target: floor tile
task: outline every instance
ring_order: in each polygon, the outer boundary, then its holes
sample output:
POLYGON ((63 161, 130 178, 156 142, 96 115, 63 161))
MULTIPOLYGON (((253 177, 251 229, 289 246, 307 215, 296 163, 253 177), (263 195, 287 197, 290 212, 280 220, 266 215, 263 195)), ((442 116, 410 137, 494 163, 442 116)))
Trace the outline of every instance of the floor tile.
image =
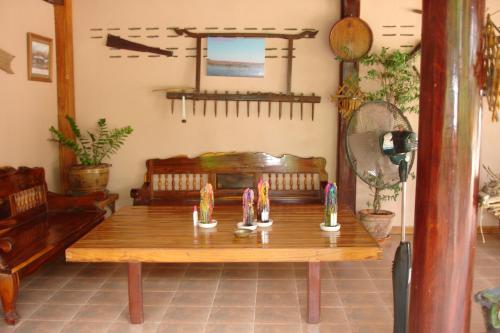
MULTIPOLYGON (((340 307, 334 308, 336 307, 325 307, 321 309, 321 323, 326 324, 336 324, 336 325, 340 324, 347 325, 349 322, 344 308, 340 307)), ((307 323, 308 313, 306 307, 301 307, 300 311, 302 318, 302 323, 307 323)))
POLYGON ((227 293, 223 293, 217 292, 215 296, 214 306, 234 306, 236 307, 255 306, 256 300, 256 293, 232 293, 234 292, 227 293))
POLYGON ((200 292, 191 292, 179 291, 175 293, 175 294, 172 300, 171 299, 171 304, 177 306, 211 306, 213 302, 214 298, 214 293, 200 292))
POLYGON ((255 269, 228 269, 222 271, 222 279, 256 279, 258 271, 255 269))
POLYGON ((16 333, 56 333, 60 332, 65 323, 64 321, 46 321, 38 320, 34 321, 30 320, 26 320, 19 324, 19 326, 13 331, 16 333))
POLYGON ((35 320, 71 320, 80 308, 80 305, 60 304, 43 304, 35 311, 31 315, 28 319, 35 320))
MULTIPOLYGON (((107 333, 153 333, 157 332, 159 325, 158 323, 143 323, 140 325, 133 324, 121 322, 114 322, 108 327, 107 333)), ((89 333, 91 332, 86 331, 89 333)))
POLYGON ((47 303, 52 304, 84 304, 96 293, 93 291, 89 291, 59 290, 51 297, 47 301, 47 303))
POLYGON ((185 279, 180 281, 178 288, 179 291, 198 291, 211 292, 215 292, 216 289, 219 283, 219 280, 196 280, 198 279, 190 280, 185 280, 185 279))
POLYGON ((256 324, 255 327, 254 333, 301 333, 301 326, 299 325, 277 324, 256 324))
MULTIPOLYGON (((327 292, 325 293, 321 293, 321 306, 324 307, 341 307, 342 305, 340 298, 338 293, 331 293, 327 292)), ((300 307, 306 307, 307 305, 307 293, 300 293, 298 295, 300 307)))
POLYGON ((384 307, 385 305, 382 299, 378 293, 340 293, 341 304, 345 307, 384 307))
POLYGON ((258 278, 261 279, 294 279, 295 277, 294 270, 282 269, 259 269, 258 274, 258 278))
POLYGON ((175 291, 177 290, 180 283, 180 279, 144 279, 143 282, 143 290, 152 291, 175 291))
POLYGON ((116 320, 125 307, 116 305, 103 305, 93 304, 91 305, 83 305, 76 314, 73 320, 82 321, 103 321, 108 322, 116 320))
MULTIPOLYGON (((203 333, 205 328, 205 324, 193 324, 171 323, 161 323, 158 328, 157 333, 203 333)), ((122 333, 120 332, 115 332, 118 333, 122 333)))
POLYGON ((46 301, 51 297, 53 296, 56 291, 52 290, 21 290, 19 294, 18 301, 16 302, 21 303, 42 303, 46 301))
POLYGON ((25 289, 28 290, 56 290, 61 289, 61 287, 67 283, 71 278, 69 277, 37 277, 33 279, 32 279, 28 285, 26 285, 25 289))
POLYGON ((208 319, 209 323, 245 323, 245 324, 254 322, 255 311, 255 307, 213 307, 211 311, 208 319))
POLYGON ((242 333, 254 333, 254 328, 252 324, 232 324, 234 323, 228 324, 218 324, 208 323, 205 329, 205 333, 236 333, 234 332, 242 333))
POLYGON ((219 278, 221 274, 221 270, 215 269, 188 269, 185 274, 185 278, 192 279, 217 279, 219 278))
POLYGON ((143 291, 143 301, 144 305, 159 306, 164 306, 168 305, 171 301, 175 293, 171 292, 155 292, 143 291))
POLYGON ((347 292, 375 292, 377 291, 375 287, 375 286, 371 280, 335 280, 335 284, 338 292, 340 293, 347 292))
POLYGON ((63 287, 62 285, 62 290, 84 290, 95 291, 100 288, 100 286, 104 283, 106 279, 104 278, 73 278, 67 282, 63 287))
POLYGON ((182 306, 169 306, 164 316, 163 321, 168 322, 198 323, 204 323, 207 321, 211 308, 209 307, 200 307, 188 306, 190 307, 182 306))
POLYGON ((358 325, 362 325, 376 323, 383 324, 392 323, 392 316, 388 309, 384 307, 346 307, 344 309, 350 322, 358 325))
POLYGON ((117 305, 125 305, 128 301, 128 295, 127 291, 109 291, 99 290, 88 300, 88 304, 94 304, 117 305))
MULTIPOLYGON (((163 319, 165 315, 167 310, 167 306, 150 306, 144 305, 143 309, 144 313, 144 323, 160 323, 163 319)), ((130 322, 129 310, 128 307, 125 307, 120 314, 116 321, 128 323, 130 322)))
POLYGON ((298 297, 296 293, 257 293, 256 306, 285 306, 298 307, 298 297))
POLYGON ((64 325, 63 329, 62 329, 61 333, 102 333, 107 332, 110 323, 94 322, 71 321, 64 325))
POLYGON ((256 307, 255 312, 255 322, 258 323, 288 324, 294 323, 299 324, 301 321, 300 311, 298 307, 256 307))
POLYGON ((242 293, 248 292, 246 293, 251 292, 255 293, 257 290, 257 280, 220 280, 218 287, 217 292, 244 292, 242 293))
POLYGON ((336 279, 369 279, 370 277, 366 269, 362 268, 355 268, 353 269, 338 269, 332 270, 332 277, 336 279))
POLYGON ((108 278, 100 287, 99 289, 103 290, 112 291, 116 291, 120 290, 123 291, 127 291, 128 289, 128 279, 126 278, 108 278))
POLYGON ((297 289, 296 284, 294 279, 286 280, 269 280, 259 279, 257 283, 257 293, 295 293, 297 289))
POLYGON ((319 324, 303 324, 302 328, 302 332, 305 333, 352 333, 352 331, 350 325, 343 323, 345 324, 325 323, 321 323, 319 324))

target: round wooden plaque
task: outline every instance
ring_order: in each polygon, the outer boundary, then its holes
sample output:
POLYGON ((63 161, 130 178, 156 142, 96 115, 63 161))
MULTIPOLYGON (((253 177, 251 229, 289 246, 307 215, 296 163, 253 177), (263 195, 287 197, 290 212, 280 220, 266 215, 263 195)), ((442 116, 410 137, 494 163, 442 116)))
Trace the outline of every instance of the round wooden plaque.
POLYGON ((369 52, 372 45, 373 37, 371 29, 366 22, 356 17, 348 17, 336 22, 332 28, 330 34, 330 45, 335 55, 345 61, 353 61, 360 58, 369 52))

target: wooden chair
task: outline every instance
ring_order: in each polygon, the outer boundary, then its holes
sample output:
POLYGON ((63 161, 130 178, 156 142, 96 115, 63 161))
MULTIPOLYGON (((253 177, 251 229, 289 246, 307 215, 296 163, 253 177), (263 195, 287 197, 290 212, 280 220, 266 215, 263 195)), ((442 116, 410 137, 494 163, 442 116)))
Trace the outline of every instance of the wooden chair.
POLYGON ((43 168, 33 168, 21 167, 17 170, 10 167, 0 168, 0 297, 3 305, 5 320, 8 324, 14 324, 19 317, 16 310, 16 301, 19 290, 20 278, 37 270, 41 265, 54 257, 84 235, 103 220, 105 212, 95 206, 95 202, 104 198, 104 192, 86 196, 74 197, 55 194, 47 191, 43 168))
POLYGON ((245 153, 233 152, 229 153, 208 153, 192 158, 185 156, 180 156, 164 159, 151 159, 146 162, 147 171, 145 177, 145 182, 141 188, 130 190, 135 205, 195 204, 199 202, 199 192, 201 187, 209 181, 214 188, 216 203, 241 203, 241 197, 244 189, 248 187, 256 189, 258 181, 262 178, 269 181, 272 200, 278 203, 303 203, 322 202, 323 191, 328 179, 325 169, 326 159, 317 157, 303 158, 287 154, 277 157, 264 153, 245 153))

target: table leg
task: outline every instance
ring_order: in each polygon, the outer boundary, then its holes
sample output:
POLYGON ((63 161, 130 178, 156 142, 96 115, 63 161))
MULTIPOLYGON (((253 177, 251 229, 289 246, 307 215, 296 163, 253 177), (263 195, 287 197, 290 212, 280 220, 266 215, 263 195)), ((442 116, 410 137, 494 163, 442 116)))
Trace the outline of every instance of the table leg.
POLYGON ((321 293, 320 264, 320 262, 309 262, 308 267, 308 323, 318 323, 320 320, 320 309, 321 303, 320 299, 321 293))
POLYGON ((129 304, 129 312, 130 320, 132 324, 138 324, 143 323, 144 319, 143 310, 143 303, 142 280, 142 262, 128 262, 128 282, 129 304))

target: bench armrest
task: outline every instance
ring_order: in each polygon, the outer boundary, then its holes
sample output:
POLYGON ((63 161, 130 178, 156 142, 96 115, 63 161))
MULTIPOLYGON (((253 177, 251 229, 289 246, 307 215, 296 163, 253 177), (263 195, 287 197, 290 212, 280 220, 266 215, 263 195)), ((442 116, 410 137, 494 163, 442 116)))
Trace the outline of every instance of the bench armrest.
POLYGON ((107 195, 103 192, 96 192, 89 194, 81 196, 72 196, 59 194, 48 191, 47 194, 48 210, 51 211, 63 210, 74 209, 79 209, 100 210, 96 207, 96 203, 105 199, 107 195))
POLYGON ((131 189, 130 194, 131 198, 133 198, 133 205, 147 205, 149 204, 151 199, 150 196, 150 184, 149 182, 145 182, 142 186, 141 188, 137 188, 131 189))

